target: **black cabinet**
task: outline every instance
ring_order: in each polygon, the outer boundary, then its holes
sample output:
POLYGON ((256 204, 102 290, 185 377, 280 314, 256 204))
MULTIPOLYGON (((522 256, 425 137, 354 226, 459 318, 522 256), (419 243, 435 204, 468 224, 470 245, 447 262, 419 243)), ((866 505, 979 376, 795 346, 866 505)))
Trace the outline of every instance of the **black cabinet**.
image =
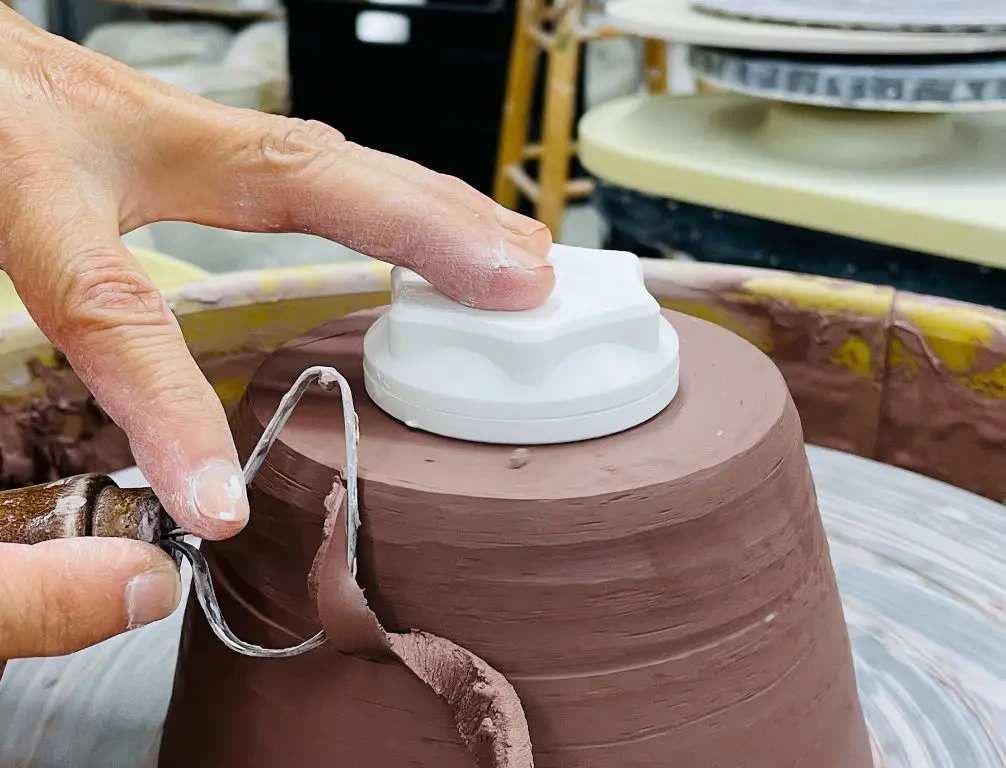
POLYGON ((516 0, 436 0, 423 6, 364 2, 357 0, 286 0, 289 26, 293 116, 318 120, 338 128, 352 141, 410 159, 438 171, 460 177, 485 193, 491 192, 516 0), (374 14, 396 14, 398 30, 407 28, 407 38, 396 42, 368 42, 359 31, 375 20, 374 14))

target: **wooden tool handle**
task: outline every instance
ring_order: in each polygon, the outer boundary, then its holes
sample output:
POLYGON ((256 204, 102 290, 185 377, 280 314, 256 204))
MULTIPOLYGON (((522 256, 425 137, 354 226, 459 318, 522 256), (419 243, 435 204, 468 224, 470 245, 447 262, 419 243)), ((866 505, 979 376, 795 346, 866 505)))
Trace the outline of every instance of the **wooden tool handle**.
POLYGON ((89 536, 102 536, 135 539, 151 543, 157 543, 164 532, 174 526, 150 488, 121 489, 105 474, 86 474, 46 484, 0 492, 0 542, 32 544, 53 539, 89 536))

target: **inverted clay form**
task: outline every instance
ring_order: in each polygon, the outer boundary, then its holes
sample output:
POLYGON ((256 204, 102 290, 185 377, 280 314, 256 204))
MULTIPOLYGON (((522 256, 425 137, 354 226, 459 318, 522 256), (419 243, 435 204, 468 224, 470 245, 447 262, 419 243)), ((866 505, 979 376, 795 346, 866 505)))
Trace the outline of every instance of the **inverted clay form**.
MULTIPOLYGON (((539 768, 871 768, 870 747, 857 695, 847 634, 793 402, 776 367, 753 346, 715 325, 668 313, 681 339, 681 387, 670 408, 635 429, 595 441, 527 449, 516 462, 514 447, 466 443, 411 430, 382 413, 362 394, 362 337, 378 313, 366 312, 340 319, 288 345, 262 365, 233 420, 240 451, 247 453, 287 387, 310 364, 334 365, 354 384, 360 420, 361 518, 358 581, 382 626, 413 643, 424 642, 415 629, 446 638, 505 675, 521 698, 539 768)), ((320 567, 307 579, 322 547, 328 494, 343 456, 338 396, 315 391, 304 398, 250 489, 253 517, 246 531, 229 541, 204 543, 225 616, 240 637, 278 647, 309 637, 323 622, 333 642, 305 656, 280 661, 251 659, 231 653, 214 639, 198 609, 189 608, 159 765, 163 768, 471 767, 474 763, 449 706, 399 661, 338 652, 363 625, 320 595, 332 578, 320 567)))

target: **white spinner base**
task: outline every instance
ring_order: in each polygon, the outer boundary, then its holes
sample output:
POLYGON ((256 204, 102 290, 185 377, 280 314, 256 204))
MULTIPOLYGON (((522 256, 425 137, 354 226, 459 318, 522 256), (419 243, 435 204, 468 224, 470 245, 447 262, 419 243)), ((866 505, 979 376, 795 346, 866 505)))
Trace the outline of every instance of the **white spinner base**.
POLYGON ((444 436, 484 443, 523 445, 566 443, 614 434, 640 424, 663 410, 676 395, 679 380, 678 337, 654 298, 645 289, 640 262, 633 254, 555 245, 548 259, 555 269, 556 289, 542 308, 518 312, 486 311, 463 306, 439 293, 415 273, 397 267, 392 274, 392 306, 369 330, 363 343, 366 392, 382 410, 411 427, 444 436))

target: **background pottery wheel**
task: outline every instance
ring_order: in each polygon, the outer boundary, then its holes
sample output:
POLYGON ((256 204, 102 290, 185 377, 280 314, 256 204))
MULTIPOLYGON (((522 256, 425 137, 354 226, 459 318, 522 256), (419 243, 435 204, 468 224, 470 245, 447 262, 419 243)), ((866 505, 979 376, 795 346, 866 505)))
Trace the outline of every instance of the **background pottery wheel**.
MULTIPOLYGON (((883 768, 1003 768, 1006 764, 1006 705, 1002 697, 1006 676, 1006 508, 938 481, 846 454, 810 446, 808 451, 849 625, 863 707, 883 768)), ((110 768, 154 768, 161 725, 170 698, 182 611, 169 619, 66 658, 10 662, 0 684, 0 764, 25 768, 110 768)))
POLYGON ((778 24, 758 23, 701 12, 691 6, 690 0, 614 0, 605 5, 605 24, 649 39, 665 39, 679 43, 717 47, 780 52, 835 53, 850 55, 873 53, 899 55, 915 54, 968 53, 1006 50, 1006 33, 963 34, 835 29, 778 24))
POLYGON ((782 57, 739 51, 693 46, 689 52, 689 65, 698 77, 724 89, 779 101, 820 106, 895 112, 935 112, 1001 110, 1006 106, 1006 58, 1000 53, 953 59, 934 57, 889 57, 882 59, 863 57, 788 56, 782 57))
POLYGON ((579 157, 587 171, 606 182, 648 194, 997 268, 1005 264, 1006 228, 999 203, 1006 195, 1006 154, 1003 150, 1006 111, 954 114, 916 114, 832 109, 767 101, 738 94, 711 94, 680 98, 657 96, 631 97, 608 102, 587 114, 579 124, 579 157))
POLYGON ((958 32, 996 30, 1006 28, 1006 6, 999 0, 856 0, 692 0, 692 6, 704 12, 722 14, 734 18, 781 23, 844 28, 888 30, 914 30, 958 32))

